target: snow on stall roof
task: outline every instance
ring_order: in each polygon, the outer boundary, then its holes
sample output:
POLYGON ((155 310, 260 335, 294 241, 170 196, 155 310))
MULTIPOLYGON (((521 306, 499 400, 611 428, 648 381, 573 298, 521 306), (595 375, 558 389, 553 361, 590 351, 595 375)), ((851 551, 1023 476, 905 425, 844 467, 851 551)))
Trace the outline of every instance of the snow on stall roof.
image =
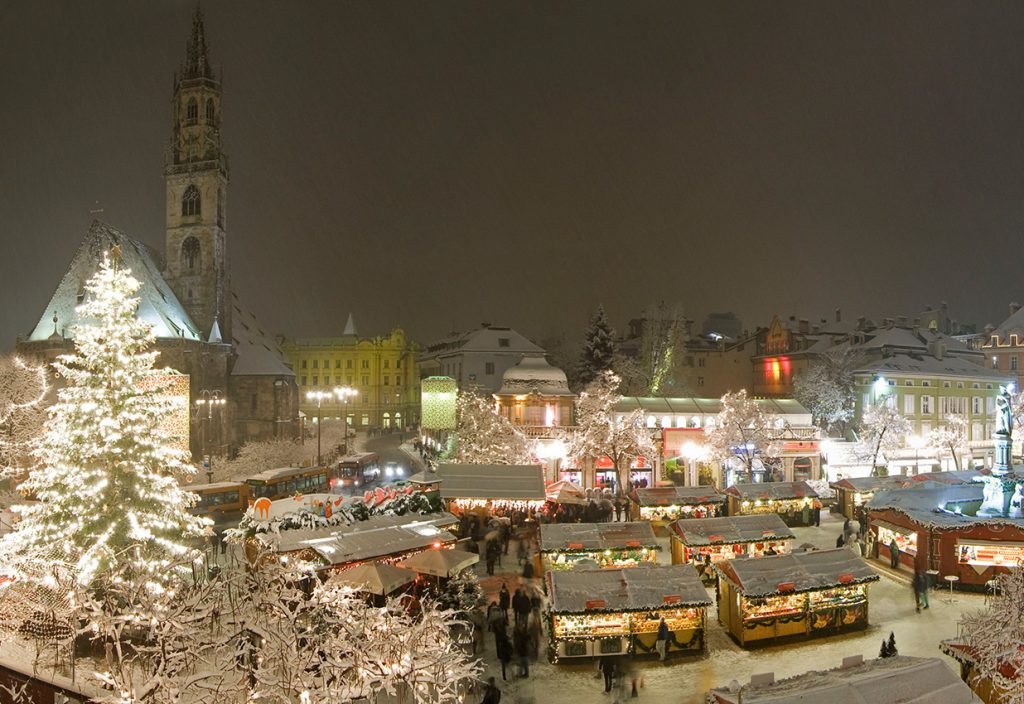
POLYGON ((666 565, 623 569, 569 570, 548 572, 552 613, 581 613, 587 611, 622 612, 664 608, 669 605, 694 606, 706 606, 712 603, 693 565, 666 565), (604 600, 604 606, 593 606, 594 600, 604 600), (592 602, 592 608, 587 607, 588 602, 592 602))
MULTIPOLYGON (((628 413, 638 408, 649 414, 662 415, 717 415, 721 410, 721 400, 717 398, 675 397, 623 397, 613 407, 614 413, 628 413)), ((792 425, 811 425, 811 413, 798 402, 792 399, 753 399, 765 414, 782 416, 792 425)))
POLYGON ((903 656, 870 660, 855 666, 822 671, 810 671, 800 675, 768 684, 757 685, 749 684, 736 691, 723 687, 708 691, 708 702, 716 704, 805 704, 812 701, 833 704, 928 704, 971 704, 980 701, 963 681, 940 658, 920 658, 903 656))
POLYGON ((671 487, 657 487, 639 488, 634 490, 639 506, 699 505, 725 503, 726 497, 713 486, 675 486, 671 487))
POLYGON ((779 584, 793 583, 795 592, 811 591, 848 584, 878 581, 879 577, 863 559, 848 548, 832 549, 720 562, 714 565, 721 576, 736 585, 746 597, 761 597, 779 594, 779 584), (851 575, 847 581, 840 580, 840 575, 851 575))
POLYGON ((533 500, 544 501, 546 497, 542 466, 537 465, 442 464, 437 467, 437 477, 441 480, 440 495, 442 499, 455 498, 480 499, 533 500))
POLYGON ((669 527, 672 537, 689 546, 704 546, 714 544, 748 543, 769 540, 795 539, 795 535, 778 514, 771 514, 744 515, 728 517, 682 519, 672 522, 669 527))
POLYGON ((540 529, 540 548, 542 552, 564 550, 569 549, 569 544, 579 544, 578 549, 592 549, 597 550, 634 547, 642 547, 660 549, 651 524, 645 521, 637 522, 587 523, 541 524, 540 529))
POLYGON ((964 484, 973 482, 978 478, 992 475, 988 470, 958 470, 956 471, 939 471, 923 473, 915 475, 908 478, 914 482, 933 482, 943 484, 964 484))
POLYGON ((818 494, 804 480, 794 482, 770 482, 734 484, 726 489, 726 493, 736 496, 742 499, 759 500, 774 500, 800 498, 808 497, 817 498, 818 494))
POLYGON ((912 480, 912 477, 896 476, 888 476, 886 477, 869 477, 847 478, 830 483, 829 486, 835 489, 845 489, 860 492, 874 491, 882 489, 897 489, 906 488, 912 480))
POLYGON ((954 507, 958 504, 979 503, 984 500, 984 486, 980 483, 969 483, 954 485, 938 485, 927 481, 919 487, 901 490, 877 492, 866 505, 867 509, 872 511, 893 510, 904 514, 917 523, 942 528, 969 527, 979 525, 1008 525, 1024 529, 1024 519, 999 516, 972 516, 955 513, 954 507))

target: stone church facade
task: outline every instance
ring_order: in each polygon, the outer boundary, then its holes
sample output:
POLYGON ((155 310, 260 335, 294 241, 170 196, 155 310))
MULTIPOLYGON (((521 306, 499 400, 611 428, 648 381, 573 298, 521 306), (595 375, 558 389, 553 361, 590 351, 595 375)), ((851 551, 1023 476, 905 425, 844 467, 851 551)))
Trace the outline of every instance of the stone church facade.
POLYGON ((104 253, 119 245, 122 262, 141 283, 139 316, 154 326, 159 367, 168 367, 190 376, 190 408, 196 409, 195 401, 217 394, 228 402, 208 416, 206 412, 191 414, 190 443, 194 456, 228 454, 246 441, 297 437, 299 404, 295 375, 275 340, 241 304, 231 288, 227 226, 228 160, 221 141, 221 85, 210 64, 202 14, 196 10, 186 60, 175 76, 173 134, 165 155, 166 226, 163 256, 143 243, 108 224, 95 220, 35 328, 17 343, 18 354, 47 360, 73 349, 72 329, 77 322, 75 308, 82 300, 84 283, 97 269, 104 253))

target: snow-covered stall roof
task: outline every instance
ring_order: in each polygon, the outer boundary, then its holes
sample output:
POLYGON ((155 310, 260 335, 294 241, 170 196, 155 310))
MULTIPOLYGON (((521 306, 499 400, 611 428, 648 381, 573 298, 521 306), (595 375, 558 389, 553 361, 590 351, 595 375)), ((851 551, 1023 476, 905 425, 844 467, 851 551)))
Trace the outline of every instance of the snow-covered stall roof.
POLYGON ((978 478, 986 476, 990 476, 991 473, 987 470, 982 471, 978 470, 959 470, 957 471, 942 471, 922 473, 909 477, 910 480, 916 482, 934 482, 944 484, 964 484, 973 482, 978 478))
POLYGON ((700 505, 717 504, 723 504, 727 498, 713 486, 674 486, 672 487, 659 487, 639 488, 634 490, 635 498, 640 506, 700 505))
POLYGON ((443 464, 438 466, 437 477, 441 480, 440 495, 442 499, 452 498, 510 500, 531 500, 544 501, 546 497, 542 466, 538 465, 443 464))
POLYGON ((956 513, 956 506, 969 503, 980 504, 984 499, 984 486, 980 483, 975 483, 952 485, 938 485, 929 483, 911 489, 877 492, 866 505, 869 511, 892 510, 902 513, 917 523, 938 528, 961 528, 982 525, 1001 525, 1014 526, 1024 530, 1024 519, 999 516, 973 516, 956 513))
POLYGON ((639 548, 660 549, 651 524, 645 521, 639 522, 581 523, 546 524, 540 526, 540 548, 541 552, 576 550, 597 550, 627 548, 639 548))
POLYGON ((705 546, 709 545, 751 543, 772 540, 795 539, 795 535, 777 513, 744 515, 728 517, 680 519, 670 524, 669 529, 673 538, 688 546, 705 546))
POLYGON ((748 684, 735 691, 726 687, 711 689, 706 700, 711 704, 803 704, 813 701, 834 704, 931 704, 971 704, 980 701, 963 681, 940 658, 895 657, 870 660, 854 666, 823 671, 810 671, 800 675, 768 684, 748 684))
POLYGON ((793 482, 770 482, 734 484, 726 489, 726 493, 737 497, 743 500, 780 500, 810 497, 817 498, 818 494, 804 481, 797 481, 793 482))
POLYGON ((549 590, 552 613, 581 613, 591 611, 613 612, 644 611, 672 606, 706 606, 712 603, 693 565, 665 565, 624 569, 570 570, 549 572, 549 590))
POLYGON ((747 597, 759 597, 772 596, 781 593, 780 586, 787 585, 786 592, 805 592, 844 585, 878 581, 879 577, 861 558, 848 548, 832 549, 746 559, 740 559, 715 563, 714 567, 723 578, 731 582, 747 597))
MULTIPOLYGON (((976 649, 972 646, 954 639, 940 641, 939 647, 941 651, 959 662, 972 665, 976 665, 978 660, 976 649)), ((1000 675, 1008 680, 1016 680, 1019 675, 1019 670, 1010 659, 1004 659, 999 666, 999 671, 1000 675)))
POLYGON ((859 493, 889 489, 897 489, 906 488, 912 477, 894 476, 887 477, 869 477, 847 478, 836 481, 828 485, 834 489, 842 489, 851 490, 859 493))

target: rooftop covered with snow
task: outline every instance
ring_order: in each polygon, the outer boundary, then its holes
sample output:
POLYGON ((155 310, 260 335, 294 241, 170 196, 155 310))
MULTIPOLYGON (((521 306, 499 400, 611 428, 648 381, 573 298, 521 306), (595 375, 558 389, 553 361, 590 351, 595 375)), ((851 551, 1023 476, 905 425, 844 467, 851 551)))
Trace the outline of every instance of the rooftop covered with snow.
POLYGON ((576 396, 569 389, 566 375, 564 371, 549 364, 542 354, 525 355, 518 363, 505 371, 501 387, 496 395, 514 395, 537 394, 543 396, 576 396))
POLYGON ((493 465, 471 464, 442 464, 437 467, 437 477, 441 480, 440 495, 442 499, 467 498, 465 499, 528 500, 544 501, 546 497, 542 466, 538 465, 493 465))
POLYGON ((848 548, 831 549, 719 562, 714 565, 720 576, 733 584, 747 597, 765 597, 781 594, 780 585, 793 585, 785 591, 799 593, 846 585, 876 581, 880 578, 863 559, 848 548))
POLYGON ((713 504, 723 504, 727 498, 713 486, 673 486, 671 487, 657 487, 639 488, 634 490, 635 499, 640 506, 704 505, 713 504))
POLYGON ((710 518, 680 519, 668 525, 672 537, 689 546, 699 546, 761 542, 765 540, 776 540, 795 539, 795 535, 777 513, 710 518))
POLYGON ((544 524, 540 526, 540 551, 545 552, 573 550, 597 550, 627 548, 641 548, 660 549, 651 524, 645 521, 635 522, 579 523, 544 524))
POLYGON ((712 603, 693 565, 667 565, 620 569, 549 571, 549 592, 552 613, 563 613, 647 611, 675 606, 706 606, 712 603))
POLYGON ((929 481, 911 489, 877 492, 865 506, 871 511, 892 510, 903 514, 918 524, 948 529, 963 528, 980 525, 1007 525, 1024 529, 1024 518, 1012 518, 1004 516, 972 516, 984 500, 984 486, 981 482, 950 485, 939 485, 929 481))
POLYGON ((797 481, 793 482, 767 482, 734 484, 726 489, 726 493, 744 500, 777 500, 803 498, 807 497, 818 498, 817 493, 804 481, 797 481))

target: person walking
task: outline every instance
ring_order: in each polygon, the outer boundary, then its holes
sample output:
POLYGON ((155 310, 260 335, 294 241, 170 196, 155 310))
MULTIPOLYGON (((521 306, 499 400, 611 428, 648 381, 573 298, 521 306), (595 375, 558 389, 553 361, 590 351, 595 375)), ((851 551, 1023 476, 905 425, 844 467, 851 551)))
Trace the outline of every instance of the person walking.
POLYGON ((517 625, 514 632, 514 637, 513 650, 520 669, 519 675, 525 678, 529 678, 529 665, 530 647, 529 636, 525 626, 519 626, 517 625))
POLYGON ((899 556, 899 545, 894 537, 889 545, 891 568, 894 569, 898 569, 900 561, 899 556))
POLYGON ((616 496, 614 502, 615 520, 620 523, 622 519, 623 506, 620 497, 616 496))
POLYGON ((661 661, 665 661, 668 640, 669 636, 669 630, 664 617, 661 617, 659 623, 657 631, 657 637, 655 647, 661 661))
POLYGON ((504 615, 507 622, 508 620, 508 613, 510 605, 511 605, 510 594, 506 584, 503 582, 499 594, 498 604, 504 615))
POLYGON ((609 656, 602 656, 599 661, 599 669, 603 676, 604 682, 604 690, 606 693, 611 691, 613 674, 615 670, 615 661, 609 656))
POLYGON ((836 548, 840 548, 844 546, 845 542, 844 536, 845 535, 841 534, 837 537, 836 542, 836 548))
POLYGON ((490 540, 489 539, 486 543, 485 553, 486 551, 486 571, 489 576, 493 576, 495 572, 495 565, 497 558, 497 552, 496 543, 490 540))
POLYGON ((814 511, 814 523, 816 527, 820 527, 820 521, 821 507, 815 504, 814 511))
POLYGON ((915 571, 913 582, 917 609, 918 612, 923 608, 925 609, 929 608, 928 597, 928 587, 926 577, 919 571, 915 571))
POLYGON ((541 639, 543 627, 539 613, 531 613, 528 624, 528 631, 530 638, 532 654, 535 660, 539 659, 541 639))
POLYGON ((500 704, 501 696, 501 690, 496 686, 495 678, 492 676, 488 678, 487 686, 486 684, 483 697, 481 700, 481 704, 500 704))
POLYGON ((515 594, 512 598, 511 604, 515 619, 515 624, 517 628, 522 627, 526 627, 531 609, 530 599, 521 588, 517 588, 515 594))
POLYGON ((505 629, 502 628, 495 632, 497 655, 502 667, 502 675, 503 681, 507 681, 507 665, 511 662, 513 655, 513 645, 509 638, 505 629))

